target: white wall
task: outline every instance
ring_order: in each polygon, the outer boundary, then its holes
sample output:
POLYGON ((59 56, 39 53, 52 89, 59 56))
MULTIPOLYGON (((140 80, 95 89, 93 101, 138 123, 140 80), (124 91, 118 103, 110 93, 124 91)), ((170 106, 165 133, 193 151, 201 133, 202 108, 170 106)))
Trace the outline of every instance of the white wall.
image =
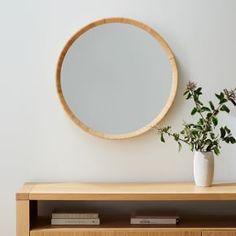
MULTIPOLYGON (((0 0, 0 108, 1 112, 0 119, 0 182, 1 186, 0 197, 0 236, 13 236, 15 232, 15 191, 24 181, 60 181, 64 180, 91 181, 175 181, 192 180, 192 153, 186 148, 178 154, 176 144, 170 141, 165 145, 160 142, 158 136, 152 132, 131 140, 121 141, 111 141, 99 139, 88 135, 82 131, 72 123, 63 111, 56 93, 54 75, 57 58, 67 39, 76 31, 86 24, 99 18, 115 16, 120 16, 132 18, 145 22, 159 31, 167 41, 175 53, 178 63, 180 75, 180 84, 176 101, 162 124, 172 124, 177 129, 184 119, 188 121, 190 105, 184 101, 182 94, 185 83, 190 79, 196 81, 203 87, 208 99, 213 93, 226 87, 231 88, 236 86, 236 26, 236 1, 232 0, 113 0, 42 0, 38 1, 26 0, 0 0)), ((216 158, 216 172, 215 179, 219 181, 236 181, 236 146, 224 145, 221 156, 216 158)), ((236 135, 236 108, 229 117, 223 117, 236 135)))

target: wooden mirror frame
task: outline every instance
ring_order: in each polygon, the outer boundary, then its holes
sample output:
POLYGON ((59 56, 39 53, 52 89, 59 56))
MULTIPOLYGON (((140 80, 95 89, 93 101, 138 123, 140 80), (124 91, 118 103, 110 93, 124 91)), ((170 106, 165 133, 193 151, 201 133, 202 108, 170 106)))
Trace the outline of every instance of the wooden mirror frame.
POLYGON ((170 48, 166 42, 157 32, 147 25, 138 21, 132 19, 116 17, 117 18, 109 18, 98 20, 87 25, 73 35, 68 41, 61 52, 57 63, 56 74, 56 82, 57 92, 61 103, 65 111, 69 116, 75 124, 76 124, 85 131, 90 134, 101 138, 108 139, 125 139, 133 137, 140 135, 149 130, 160 122, 164 117, 170 108, 174 101, 176 95, 178 83, 178 74, 176 62, 173 54, 170 48), (135 131, 127 133, 121 134, 108 134, 97 131, 89 127, 80 120, 73 112, 69 107, 64 98, 61 85, 61 75, 60 77, 63 61, 67 52, 70 47, 74 42, 76 40, 83 34, 89 30, 100 25, 107 24, 109 23, 120 23, 129 24, 138 27, 145 31, 154 37, 157 41, 163 48, 169 60, 169 62, 172 68, 172 82, 170 94, 164 107, 155 119, 149 123, 145 126, 135 131))

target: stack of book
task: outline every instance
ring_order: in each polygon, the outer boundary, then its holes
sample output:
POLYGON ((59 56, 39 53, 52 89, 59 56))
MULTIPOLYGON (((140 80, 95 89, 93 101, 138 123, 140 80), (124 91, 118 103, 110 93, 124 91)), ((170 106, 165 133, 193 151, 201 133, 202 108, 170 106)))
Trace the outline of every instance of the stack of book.
POLYGON ((52 213, 51 224, 52 225, 99 225, 100 223, 100 221, 98 213, 52 213))
POLYGON ((179 223, 180 221, 180 220, 179 216, 169 215, 171 216, 165 215, 149 215, 151 216, 145 215, 134 215, 136 216, 132 216, 130 220, 130 224, 144 225, 175 225, 179 223))

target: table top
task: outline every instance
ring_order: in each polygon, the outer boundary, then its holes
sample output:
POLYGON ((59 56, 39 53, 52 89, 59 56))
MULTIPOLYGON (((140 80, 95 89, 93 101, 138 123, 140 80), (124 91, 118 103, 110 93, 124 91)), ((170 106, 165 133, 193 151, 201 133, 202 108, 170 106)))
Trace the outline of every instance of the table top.
POLYGON ((174 183, 165 182, 159 183, 134 183, 136 182, 128 183, 90 183, 68 182, 55 182, 53 183, 25 183, 16 194, 16 199, 19 200, 85 200, 124 201, 141 201, 170 200, 186 200, 184 201, 193 200, 236 200, 236 183, 221 183, 215 184, 211 187, 198 187, 194 185, 195 184, 190 182, 174 183))

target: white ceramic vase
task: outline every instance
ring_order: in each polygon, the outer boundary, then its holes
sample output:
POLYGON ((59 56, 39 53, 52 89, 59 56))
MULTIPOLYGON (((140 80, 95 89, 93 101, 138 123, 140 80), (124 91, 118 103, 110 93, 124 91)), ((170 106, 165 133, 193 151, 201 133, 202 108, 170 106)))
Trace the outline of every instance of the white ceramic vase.
POLYGON ((214 157, 213 152, 205 152, 195 151, 194 156, 194 179, 196 186, 207 187, 211 186, 213 181, 214 173, 214 157))

